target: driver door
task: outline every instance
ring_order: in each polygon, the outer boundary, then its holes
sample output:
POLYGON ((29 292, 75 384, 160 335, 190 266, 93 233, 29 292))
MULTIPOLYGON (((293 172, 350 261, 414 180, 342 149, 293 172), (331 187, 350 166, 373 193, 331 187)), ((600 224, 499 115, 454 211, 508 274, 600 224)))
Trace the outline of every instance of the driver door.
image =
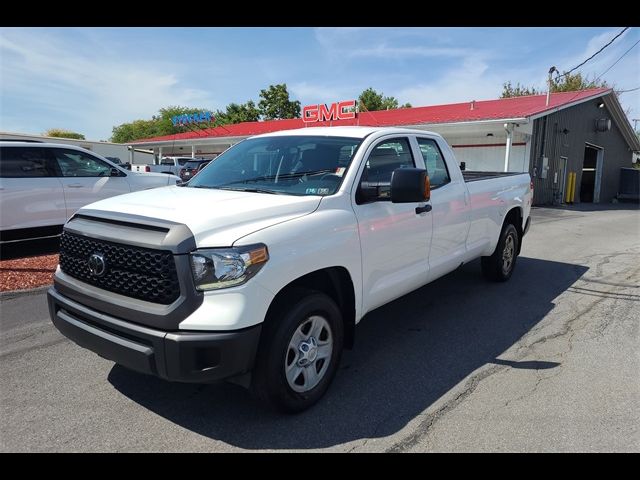
POLYGON ((429 268, 428 258, 432 232, 432 215, 428 213, 417 213, 416 208, 425 206, 425 202, 405 203, 392 203, 387 191, 374 200, 364 200, 358 193, 360 182, 372 182, 383 185, 390 185, 393 170, 400 168, 425 167, 421 158, 415 159, 407 137, 395 137, 379 141, 368 153, 358 181, 353 207, 357 218, 362 254, 363 302, 365 313, 407 293, 427 283, 429 268))
POLYGON ((62 174, 61 180, 65 197, 67 218, 71 217, 78 209, 90 203, 113 196, 130 192, 131 190, 125 174, 121 172, 119 176, 111 176, 112 166, 98 158, 78 150, 53 148, 53 154, 62 174))

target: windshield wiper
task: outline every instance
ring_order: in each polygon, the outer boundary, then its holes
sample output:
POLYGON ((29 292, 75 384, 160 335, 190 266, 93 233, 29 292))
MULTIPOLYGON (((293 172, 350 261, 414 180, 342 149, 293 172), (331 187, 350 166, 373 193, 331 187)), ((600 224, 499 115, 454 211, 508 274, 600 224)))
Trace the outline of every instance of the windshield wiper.
POLYGON ((324 173, 334 173, 334 169, 321 169, 323 170, 309 171, 290 173, 285 173, 277 175, 271 175, 253 178, 252 179, 240 180, 228 183, 225 185, 244 184, 253 183, 266 180, 280 179, 284 179, 300 177, 307 175, 314 175, 324 173))
POLYGON ((252 188, 229 188, 224 186, 221 186, 217 187, 212 187, 215 188, 231 191, 249 192, 254 193, 278 194, 283 194, 283 192, 275 191, 267 189, 256 188, 250 187, 252 188))

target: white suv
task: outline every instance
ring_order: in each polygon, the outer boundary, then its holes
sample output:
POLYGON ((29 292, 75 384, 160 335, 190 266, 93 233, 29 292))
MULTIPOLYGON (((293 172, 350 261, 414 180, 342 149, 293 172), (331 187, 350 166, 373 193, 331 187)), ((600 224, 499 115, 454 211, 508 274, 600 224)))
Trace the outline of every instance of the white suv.
POLYGON ((28 238, 37 238, 57 235, 68 218, 84 205, 109 197, 134 191, 176 184, 180 182, 179 177, 165 174, 141 174, 123 169, 101 156, 82 148, 70 145, 26 142, 0 141, 0 243, 28 238))

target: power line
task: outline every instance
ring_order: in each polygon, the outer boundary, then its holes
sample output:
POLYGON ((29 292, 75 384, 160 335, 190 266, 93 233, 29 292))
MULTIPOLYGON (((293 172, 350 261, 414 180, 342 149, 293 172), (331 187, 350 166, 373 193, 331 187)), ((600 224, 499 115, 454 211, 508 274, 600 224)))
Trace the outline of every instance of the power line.
MULTIPOLYGON (((612 68, 623 58, 634 48, 640 43, 640 40, 639 40, 635 43, 626 51, 608 68, 601 74, 593 80, 593 84, 597 84, 595 83, 612 68)), ((567 102, 569 102, 573 101, 581 92, 581 90, 578 90, 576 94, 567 102)), ((640 87, 632 89, 633 90, 639 89, 640 87)))
POLYGON ((631 27, 626 27, 614 37, 606 44, 591 56, 578 65, 572 69, 556 77, 556 81, 565 76, 569 75, 569 74, 585 64, 592 59, 610 45, 627 30, 631 27))
POLYGON ((621 93, 631 92, 633 91, 640 90, 640 86, 631 89, 623 90, 616 91, 616 93, 620 94, 621 93))
POLYGON ((626 51, 606 70, 598 77, 598 79, 607 73, 612 68, 628 53, 636 46, 640 43, 640 40, 639 40, 626 51))

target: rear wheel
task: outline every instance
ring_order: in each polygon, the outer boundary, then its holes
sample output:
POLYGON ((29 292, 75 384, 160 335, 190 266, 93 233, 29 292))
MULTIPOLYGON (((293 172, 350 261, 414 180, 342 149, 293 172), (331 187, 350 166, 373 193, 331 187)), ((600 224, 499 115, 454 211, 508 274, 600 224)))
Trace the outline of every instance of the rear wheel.
POLYGON ((519 236, 515 226, 509 223, 504 225, 498 243, 494 252, 491 256, 481 258, 482 271, 484 275, 488 280, 500 282, 508 280, 512 274, 517 260, 519 241, 519 236))
POLYGON ((278 410, 291 413, 303 411, 317 402, 327 390, 336 372, 343 348, 343 329, 342 316, 338 307, 330 297, 323 293, 311 290, 304 290, 291 297, 286 306, 270 318, 265 325, 253 372, 252 387, 254 394, 271 406, 278 410))

